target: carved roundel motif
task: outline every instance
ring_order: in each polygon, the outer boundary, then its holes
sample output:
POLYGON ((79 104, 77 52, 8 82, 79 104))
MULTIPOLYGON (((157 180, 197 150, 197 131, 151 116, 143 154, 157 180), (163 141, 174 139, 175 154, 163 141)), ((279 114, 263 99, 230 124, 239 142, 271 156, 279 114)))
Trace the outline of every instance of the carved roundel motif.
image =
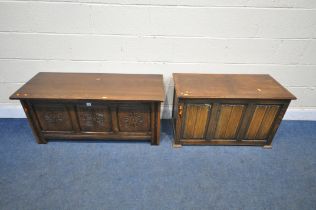
POLYGON ((121 106, 123 107, 119 107, 118 115, 119 117, 119 125, 120 131, 148 131, 150 126, 149 125, 150 121, 149 118, 150 114, 149 109, 147 106, 143 106, 127 107, 121 106))
POLYGON ((142 128, 144 125, 144 115, 140 113, 134 112, 133 112, 124 116, 123 122, 123 126, 130 129, 135 129, 142 128))

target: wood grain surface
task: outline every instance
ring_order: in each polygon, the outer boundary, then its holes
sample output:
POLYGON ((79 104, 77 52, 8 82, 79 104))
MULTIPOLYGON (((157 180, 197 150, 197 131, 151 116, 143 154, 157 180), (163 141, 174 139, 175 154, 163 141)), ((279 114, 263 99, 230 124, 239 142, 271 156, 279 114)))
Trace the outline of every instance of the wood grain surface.
POLYGON ((208 98, 212 99, 216 98, 231 99, 296 99, 296 97, 292 94, 269 75, 251 74, 193 74, 173 73, 176 91, 178 92, 180 98, 208 98))
POLYGON ((139 74, 114 74, 92 73, 54 73, 40 72, 14 93, 9 99, 53 99, 57 100, 61 99, 72 100, 78 99, 99 100, 115 100, 124 101, 128 100, 139 101, 164 101, 164 92, 162 75, 148 74, 149 75, 139 74))

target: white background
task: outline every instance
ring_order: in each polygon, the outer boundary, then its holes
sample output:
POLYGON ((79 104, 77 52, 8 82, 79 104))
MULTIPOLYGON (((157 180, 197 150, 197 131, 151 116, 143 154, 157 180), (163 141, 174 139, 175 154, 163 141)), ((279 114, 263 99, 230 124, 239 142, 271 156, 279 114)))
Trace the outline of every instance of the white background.
POLYGON ((298 100, 292 102, 290 109, 316 109, 316 0, 168 0, 54 0, 56 1, 40 0, 38 1, 0 1, 0 118, 1 108, 7 110, 5 116, 10 116, 18 106, 18 101, 11 101, 7 98, 24 83, 39 71, 135 73, 156 73, 164 75, 166 96, 166 100, 163 106, 163 118, 170 117, 173 89, 172 72, 231 73, 261 73, 270 74, 297 96, 298 100))

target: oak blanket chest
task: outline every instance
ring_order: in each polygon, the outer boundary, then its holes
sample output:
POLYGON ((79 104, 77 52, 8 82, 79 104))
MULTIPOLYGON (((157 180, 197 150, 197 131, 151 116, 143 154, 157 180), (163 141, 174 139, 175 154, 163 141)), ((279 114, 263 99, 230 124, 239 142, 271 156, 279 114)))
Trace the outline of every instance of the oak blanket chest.
POLYGON ((175 86, 174 93, 173 120, 175 137, 174 144, 175 147, 183 145, 260 145, 270 148, 272 141, 291 100, 296 98, 269 75, 258 75, 216 74, 177 74, 173 74, 175 86))
POLYGON ((160 136, 160 105, 164 98, 164 93, 162 75, 113 74, 89 73, 39 73, 13 94, 9 99, 19 99, 22 105, 35 135, 38 143, 47 143, 47 139, 80 139, 125 140, 150 140, 151 144, 158 145, 160 136))

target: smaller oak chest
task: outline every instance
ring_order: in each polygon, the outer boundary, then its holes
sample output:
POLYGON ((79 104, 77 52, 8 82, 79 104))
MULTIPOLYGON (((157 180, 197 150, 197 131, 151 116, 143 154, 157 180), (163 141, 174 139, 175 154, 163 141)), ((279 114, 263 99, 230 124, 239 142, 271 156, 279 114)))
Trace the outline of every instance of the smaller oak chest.
POLYGON ((13 94, 9 99, 19 99, 23 107, 35 135, 38 143, 47 143, 47 139, 80 139, 125 140, 149 140, 152 144, 159 145, 160 131, 160 105, 164 98, 163 82, 162 75, 113 74, 89 73, 39 73, 13 94))
POLYGON ((173 121, 175 137, 174 146, 189 145, 261 145, 267 147, 271 147, 272 140, 279 126, 291 100, 296 98, 287 90, 269 75, 207 74, 173 74, 175 86, 174 92, 173 115, 173 121))

